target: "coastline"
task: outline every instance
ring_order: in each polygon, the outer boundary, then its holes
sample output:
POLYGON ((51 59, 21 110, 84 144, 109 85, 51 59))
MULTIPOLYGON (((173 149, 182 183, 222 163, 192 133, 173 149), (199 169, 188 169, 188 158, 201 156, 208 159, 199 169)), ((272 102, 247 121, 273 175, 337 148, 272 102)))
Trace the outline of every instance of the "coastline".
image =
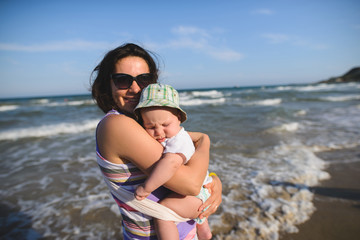
POLYGON ((330 179, 323 181, 320 185, 311 188, 315 194, 314 199, 314 204, 316 209, 308 221, 298 226, 299 232, 291 234, 285 234, 280 237, 281 240, 335 240, 344 239, 351 240, 359 239, 360 233, 360 229, 359 225, 360 221, 360 146, 348 149, 334 150, 316 153, 317 156, 329 163, 329 167, 325 170, 331 175, 330 179))

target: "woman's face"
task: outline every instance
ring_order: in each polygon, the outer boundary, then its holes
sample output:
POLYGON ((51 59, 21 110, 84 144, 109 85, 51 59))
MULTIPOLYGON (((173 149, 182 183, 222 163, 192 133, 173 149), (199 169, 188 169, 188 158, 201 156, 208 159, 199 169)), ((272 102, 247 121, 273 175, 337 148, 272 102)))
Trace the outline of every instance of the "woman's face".
MULTIPOLYGON (((137 81, 133 81, 131 86, 127 89, 117 89, 112 80, 111 79, 111 84, 112 96, 116 105, 120 111, 133 115, 133 111, 139 101, 140 95, 142 90, 136 82, 137 81)), ((115 65, 114 73, 123 73, 128 74, 134 77, 144 73, 149 73, 149 68, 145 60, 139 57, 130 56, 119 60, 115 65)))

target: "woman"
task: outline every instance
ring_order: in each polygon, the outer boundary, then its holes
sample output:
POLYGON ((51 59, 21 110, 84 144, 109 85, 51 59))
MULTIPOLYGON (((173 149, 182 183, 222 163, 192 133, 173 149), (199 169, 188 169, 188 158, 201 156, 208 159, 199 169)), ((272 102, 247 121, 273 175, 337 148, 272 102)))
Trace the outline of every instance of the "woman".
MULTIPOLYGON (((137 186, 144 181, 155 163, 160 159, 163 150, 162 146, 147 133, 135 119, 133 111, 138 102, 142 89, 151 83, 157 82, 158 74, 157 66, 150 54, 142 48, 134 44, 125 44, 107 53, 102 61, 94 70, 96 77, 92 85, 92 94, 98 105, 106 115, 99 123, 96 132, 96 137, 98 161, 101 170, 107 183, 115 184, 133 193, 137 186)), ((183 195, 198 195, 208 167, 210 141, 207 135, 200 133, 190 133, 196 147, 196 151, 188 164, 181 167, 174 176, 164 185, 169 189, 183 195)), ((120 197, 111 192, 119 207, 123 219, 122 223, 124 239, 157 239, 152 218, 132 208, 120 197)), ((221 201, 221 183, 219 178, 213 176, 214 181, 210 189, 213 195, 202 205, 201 210, 209 206, 199 217, 206 217, 215 212, 221 201)), ((195 235, 195 227, 193 221, 178 224, 180 239, 192 239, 195 235)), ((165 196, 167 190, 162 187, 150 195, 150 199, 157 201, 165 196)))

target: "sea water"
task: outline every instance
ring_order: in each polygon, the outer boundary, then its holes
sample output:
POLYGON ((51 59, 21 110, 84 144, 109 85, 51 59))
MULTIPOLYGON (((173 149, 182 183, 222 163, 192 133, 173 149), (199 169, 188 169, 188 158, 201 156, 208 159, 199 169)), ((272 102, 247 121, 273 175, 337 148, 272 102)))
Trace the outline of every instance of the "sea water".
MULTIPOLYGON (((315 209, 313 202, 314 197, 309 187, 316 185, 331 177, 326 171, 327 163, 314 154, 320 151, 353 147, 360 145, 360 84, 315 84, 216 89, 180 90, 181 107, 188 113, 188 120, 183 124, 187 130, 207 133, 211 138, 210 171, 217 173, 223 184, 223 201, 218 211, 208 219, 216 239, 278 239, 282 232, 296 232, 299 224, 307 221, 315 209)), ((121 239, 120 216, 117 206, 111 197, 96 163, 94 133, 97 124, 103 115, 89 95, 12 99, 1 99, 0 104, 0 179, 1 183, 0 194, 1 225, 0 238, 10 239, 121 239)))

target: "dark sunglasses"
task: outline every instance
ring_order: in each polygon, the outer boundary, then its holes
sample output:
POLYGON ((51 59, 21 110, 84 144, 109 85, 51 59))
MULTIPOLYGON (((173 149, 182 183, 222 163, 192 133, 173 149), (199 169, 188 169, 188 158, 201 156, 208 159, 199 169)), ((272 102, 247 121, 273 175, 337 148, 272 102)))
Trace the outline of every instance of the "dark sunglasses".
POLYGON ((147 73, 141 74, 135 77, 132 76, 127 74, 121 73, 117 73, 115 74, 111 74, 111 78, 113 81, 117 89, 126 89, 130 88, 134 80, 138 84, 141 89, 145 88, 147 86, 152 83, 155 83, 154 75, 151 73, 147 73))

